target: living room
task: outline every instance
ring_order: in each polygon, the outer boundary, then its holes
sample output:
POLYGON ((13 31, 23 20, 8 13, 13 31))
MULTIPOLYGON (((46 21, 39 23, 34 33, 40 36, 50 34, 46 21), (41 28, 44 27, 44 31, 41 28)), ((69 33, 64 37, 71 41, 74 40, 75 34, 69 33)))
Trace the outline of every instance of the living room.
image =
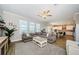
MULTIPOLYGON (((10 39, 10 43, 8 44, 10 44, 9 48, 7 48, 7 49, 1 46, 2 48, 1 50, 0 48, 0 54, 3 54, 8 55, 6 54, 13 55, 66 55, 79 54, 77 50, 76 52, 74 48, 72 45, 69 49, 68 46, 75 44, 73 45, 78 48, 78 43, 75 42, 76 41, 78 42, 79 40, 78 41, 79 36, 78 38, 79 33, 78 29, 79 23, 78 18, 79 20, 79 14, 78 9, 79 11, 78 3, 77 5, 73 4, 44 4, 27 4, 29 5, 25 4, 1 4, 0 7, 0 21, 3 20, 4 24, 1 23, 2 26, 3 24, 3 29, 4 27, 3 31, 1 26, 0 35, 2 37, 8 36, 8 39, 10 39), (9 30, 13 30, 13 33, 11 33, 11 36, 5 34, 7 30, 7 34, 8 33, 7 29, 9 30), (3 50, 4 49, 5 52, 4 53, 3 50), (7 52, 6 52, 7 50, 9 51, 7 52), (73 50, 68 50, 71 49, 73 50), (2 53, 1 51, 2 50, 2 53)), ((6 44, 3 46, 7 46, 7 43, 5 42, 6 44)), ((0 38, 3 39, 5 38, 0 38)), ((1 44, 2 46, 2 43, 1 44)))

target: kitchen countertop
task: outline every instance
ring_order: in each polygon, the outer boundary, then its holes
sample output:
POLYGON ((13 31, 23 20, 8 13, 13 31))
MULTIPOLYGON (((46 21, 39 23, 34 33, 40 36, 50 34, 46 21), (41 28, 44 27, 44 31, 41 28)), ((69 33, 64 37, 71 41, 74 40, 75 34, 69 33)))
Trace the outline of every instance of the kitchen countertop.
POLYGON ((8 37, 4 36, 6 37, 0 37, 0 44, 8 37))

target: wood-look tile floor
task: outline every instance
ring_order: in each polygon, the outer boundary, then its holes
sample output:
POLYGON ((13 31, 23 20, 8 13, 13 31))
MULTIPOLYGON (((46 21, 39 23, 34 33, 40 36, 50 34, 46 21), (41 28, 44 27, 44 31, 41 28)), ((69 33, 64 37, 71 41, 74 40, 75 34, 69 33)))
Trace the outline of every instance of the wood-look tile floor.
POLYGON ((66 49, 66 40, 74 40, 74 37, 72 36, 65 36, 61 38, 59 38, 55 41, 57 42, 51 43, 62 48, 66 49))

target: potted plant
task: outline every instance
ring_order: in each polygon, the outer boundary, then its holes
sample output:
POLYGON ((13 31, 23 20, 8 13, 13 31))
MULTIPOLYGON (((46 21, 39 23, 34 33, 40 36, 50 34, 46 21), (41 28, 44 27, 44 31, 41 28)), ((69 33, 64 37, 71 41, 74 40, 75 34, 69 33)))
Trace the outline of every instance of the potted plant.
POLYGON ((10 44, 11 40, 10 42, 10 38, 13 34, 14 35, 15 28, 10 29, 7 27, 5 27, 5 32, 6 30, 5 35, 8 36, 8 44, 10 44))

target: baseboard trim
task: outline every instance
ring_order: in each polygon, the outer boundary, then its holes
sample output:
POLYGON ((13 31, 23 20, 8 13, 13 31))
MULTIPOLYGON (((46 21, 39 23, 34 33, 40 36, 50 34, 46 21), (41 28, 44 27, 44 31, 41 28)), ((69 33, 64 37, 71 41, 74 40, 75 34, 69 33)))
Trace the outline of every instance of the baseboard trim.
POLYGON ((16 41, 10 42, 13 43, 18 43, 23 41, 21 40, 16 41))

